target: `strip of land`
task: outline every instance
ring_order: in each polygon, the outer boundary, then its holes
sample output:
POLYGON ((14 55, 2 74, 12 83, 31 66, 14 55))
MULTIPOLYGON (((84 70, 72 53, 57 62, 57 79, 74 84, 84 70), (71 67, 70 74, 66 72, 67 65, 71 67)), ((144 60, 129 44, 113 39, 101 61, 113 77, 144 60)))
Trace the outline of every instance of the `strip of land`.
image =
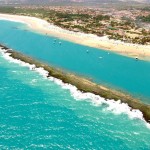
POLYGON ((35 31, 40 33, 49 35, 67 40, 80 44, 84 45, 101 49, 111 51, 116 52, 120 54, 135 58, 138 57, 139 59, 150 60, 150 45, 145 45, 126 43, 120 41, 108 39, 106 36, 100 37, 97 36, 92 34, 88 34, 77 32, 69 31, 61 28, 57 26, 51 24, 44 20, 33 17, 25 16, 14 15, 4 14, 0 14, 0 19, 8 20, 12 21, 21 22, 26 24, 30 27, 29 28, 35 31))
POLYGON ((65 72, 59 69, 54 68, 49 65, 43 63, 39 61, 33 59, 21 53, 17 52, 13 50, 8 49, 6 46, 0 45, 3 49, 7 50, 7 52, 11 54, 9 55, 14 58, 30 64, 34 64, 37 68, 41 67, 48 71, 48 77, 51 76, 57 78, 61 80, 65 83, 68 83, 77 87, 78 89, 79 90, 83 92, 88 92, 93 93, 102 97, 108 100, 109 99, 117 100, 121 100, 121 102, 126 103, 132 108, 135 109, 139 109, 143 114, 144 119, 148 122, 150 122, 150 105, 145 104, 143 103, 139 100, 134 98, 129 95, 113 90, 97 84, 89 80, 78 76, 70 73, 65 72))

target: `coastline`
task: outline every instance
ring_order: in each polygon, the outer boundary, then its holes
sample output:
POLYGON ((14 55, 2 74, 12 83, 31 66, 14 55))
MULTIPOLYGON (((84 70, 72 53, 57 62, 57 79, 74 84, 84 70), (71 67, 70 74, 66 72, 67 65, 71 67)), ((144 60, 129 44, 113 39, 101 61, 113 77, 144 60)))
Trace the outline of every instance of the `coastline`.
MULTIPOLYGON (((150 123, 150 105, 145 104, 141 101, 123 93, 113 90, 97 84, 89 80, 73 74, 65 72, 59 69, 51 67, 52 66, 43 63, 37 60, 32 59, 32 58, 27 56, 23 54, 10 49, 5 46, 1 45, 0 46, 1 48, 7 51, 5 52, 11 55, 9 56, 17 60, 20 60, 31 65, 33 65, 37 68, 43 68, 46 72, 47 70, 47 78, 52 77, 57 78, 55 79, 60 79, 63 83, 70 84, 76 87, 78 90, 83 92, 84 93, 92 93, 98 96, 102 97, 107 101, 115 100, 116 101, 120 101, 123 103, 128 104, 128 106, 135 110, 136 109, 140 110, 143 114, 144 119, 149 123, 150 123)), ((34 68, 31 69, 34 70, 34 68)))
POLYGON ((69 31, 56 26, 51 24, 44 20, 33 17, 26 16, 12 15, 4 14, 0 14, 0 20, 7 20, 11 21, 20 22, 28 25, 28 27, 34 31, 56 37, 66 40, 83 45, 84 45, 97 48, 100 49, 110 51, 123 55, 134 58, 138 57, 139 59, 146 60, 150 60, 150 45, 143 45, 127 43, 121 42, 122 41, 111 40, 106 37, 99 37, 95 35, 82 33, 78 32, 69 31))

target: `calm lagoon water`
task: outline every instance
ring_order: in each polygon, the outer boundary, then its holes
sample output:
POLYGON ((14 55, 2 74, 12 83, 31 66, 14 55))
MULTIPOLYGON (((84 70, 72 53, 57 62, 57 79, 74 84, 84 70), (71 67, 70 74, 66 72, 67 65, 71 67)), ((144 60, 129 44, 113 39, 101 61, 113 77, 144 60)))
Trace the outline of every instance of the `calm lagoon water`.
POLYGON ((61 40, 57 38, 55 43, 54 37, 50 37, 25 30, 26 26, 20 23, 11 22, 7 21, 0 21, 0 42, 16 50, 33 57, 49 64, 69 71, 92 79, 94 81, 105 85, 114 88, 128 92, 128 93, 137 97, 142 97, 142 101, 146 103, 150 103, 150 62, 142 61, 136 61, 135 59, 122 56, 116 54, 101 50, 80 45, 66 41, 61 40), (59 42, 63 43, 60 46, 59 42), (89 53, 86 52, 88 49, 89 53))
MULTIPOLYGON (((129 149, 146 150, 150 150, 150 129, 148 129, 143 121, 136 119, 130 119, 126 114, 114 114, 104 105, 101 106, 93 104, 92 100, 77 100, 71 96, 70 92, 55 83, 44 78, 37 73, 29 70, 29 69, 7 61, 0 55, 0 130, 0 149, 73 149, 118 149, 125 150, 129 149)), ((5 21, 0 21, 0 43, 6 44, 8 46, 42 61, 75 73, 91 78, 96 82, 105 84, 123 90, 125 90, 134 95, 140 95, 145 98, 150 96, 150 82, 147 77, 150 77, 150 63, 142 61, 137 62, 133 59, 117 55, 112 53, 108 54, 107 52, 79 45, 58 39, 54 45, 54 38, 27 31, 24 30, 25 26, 21 24, 5 21), (86 52, 87 48, 89 51, 88 55, 86 52), (58 44, 61 40, 62 45, 58 44), (101 59, 98 57, 104 57, 101 59)), ((150 103, 147 99, 143 99, 145 102, 150 103)))

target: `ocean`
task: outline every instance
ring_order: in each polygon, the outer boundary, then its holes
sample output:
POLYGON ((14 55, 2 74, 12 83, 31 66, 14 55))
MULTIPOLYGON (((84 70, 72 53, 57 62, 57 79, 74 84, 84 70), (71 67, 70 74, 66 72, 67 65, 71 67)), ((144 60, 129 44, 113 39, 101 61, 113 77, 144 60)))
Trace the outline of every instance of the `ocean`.
MULTIPOLYGON (((41 75, 36 71, 32 71, 24 65, 20 65, 9 61, 0 52, 0 75, 1 73, 0 83, 0 149, 106 149, 137 149, 150 150, 150 145, 149 141, 150 137, 150 130, 146 123, 136 117, 126 109, 123 112, 124 104, 112 103, 110 105, 88 98, 84 97, 82 93, 78 92, 72 92, 68 89, 56 79, 48 79, 41 75)), ((149 82, 150 72, 148 69, 150 63, 145 61, 135 61, 134 59, 99 50, 83 46, 52 37, 50 37, 26 30, 26 26, 19 23, 4 21, 0 21, 0 43, 4 44, 16 50, 59 68, 90 78, 96 82, 121 90, 126 91, 136 96, 140 95, 145 103, 150 103, 148 100, 149 94, 149 82), (131 83, 132 79, 135 84, 131 83), (59 44, 60 40, 63 44, 59 44), (88 48, 88 53, 86 52, 88 48)))

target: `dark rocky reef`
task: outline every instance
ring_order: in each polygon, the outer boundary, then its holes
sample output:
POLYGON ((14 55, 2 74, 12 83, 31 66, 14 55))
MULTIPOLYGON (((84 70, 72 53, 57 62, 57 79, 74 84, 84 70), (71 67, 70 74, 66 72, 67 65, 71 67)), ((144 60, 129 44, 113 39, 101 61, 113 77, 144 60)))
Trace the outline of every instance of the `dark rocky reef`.
POLYGON ((8 54, 9 52, 12 58, 19 59, 27 63, 31 64, 35 64, 36 67, 41 67, 45 69, 45 70, 49 72, 49 75, 47 76, 51 76, 57 78, 61 80, 65 83, 68 83, 77 87, 78 89, 79 90, 83 92, 88 92, 93 93, 100 96, 105 98, 106 99, 113 99, 117 101, 117 100, 121 100, 121 102, 126 103, 133 109, 139 109, 143 114, 143 116, 147 122, 150 122, 150 105, 145 104, 141 101, 138 99, 134 98, 131 96, 124 93, 107 88, 97 84, 89 80, 73 74, 72 73, 68 73, 56 68, 52 67, 51 66, 34 59, 23 54, 19 52, 17 52, 13 50, 8 49, 6 46, 0 45, 0 47, 3 47, 3 49, 7 50, 8 54))

